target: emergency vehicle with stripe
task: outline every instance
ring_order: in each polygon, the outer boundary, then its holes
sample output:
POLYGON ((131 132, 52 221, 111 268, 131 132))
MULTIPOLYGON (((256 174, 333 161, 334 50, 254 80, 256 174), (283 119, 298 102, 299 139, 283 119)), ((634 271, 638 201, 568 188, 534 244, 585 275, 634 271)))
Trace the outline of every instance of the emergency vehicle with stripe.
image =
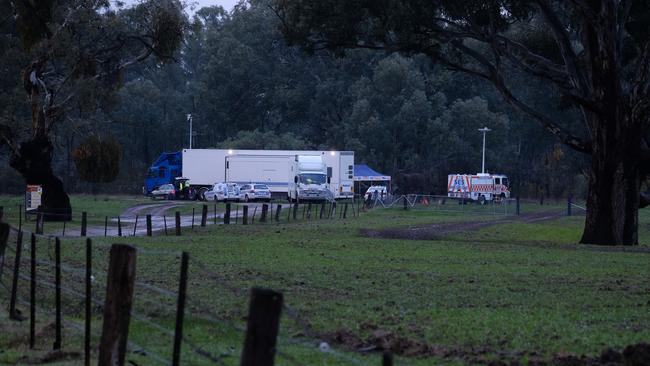
POLYGON ((448 175, 448 197, 455 198, 462 198, 480 202, 482 203, 488 201, 505 199, 510 197, 509 180, 507 176, 500 174, 495 174, 479 173, 474 175, 466 174, 452 174, 448 175))

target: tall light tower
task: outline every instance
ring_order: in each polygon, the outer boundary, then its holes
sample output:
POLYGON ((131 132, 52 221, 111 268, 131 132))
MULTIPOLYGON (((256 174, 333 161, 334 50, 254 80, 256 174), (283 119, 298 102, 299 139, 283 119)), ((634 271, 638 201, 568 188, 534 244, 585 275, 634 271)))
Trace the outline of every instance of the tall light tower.
POLYGON ((187 114, 187 119, 189 123, 189 149, 192 149, 192 133, 193 135, 192 126, 192 114, 187 114))
POLYGON ((482 172, 484 175, 485 171, 485 159, 486 139, 486 134, 492 130, 484 126, 484 128, 479 129, 477 130, 483 133, 483 143, 482 162, 482 172))

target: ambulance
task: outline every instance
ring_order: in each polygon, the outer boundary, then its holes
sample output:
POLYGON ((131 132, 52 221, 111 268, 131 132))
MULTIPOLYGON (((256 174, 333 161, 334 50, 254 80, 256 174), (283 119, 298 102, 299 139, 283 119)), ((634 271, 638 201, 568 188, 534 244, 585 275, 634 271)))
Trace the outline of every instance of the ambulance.
POLYGON ((507 176, 499 174, 478 173, 474 175, 466 174, 452 174, 448 175, 448 197, 475 201, 483 204, 488 201, 499 201, 506 198, 510 198, 509 180, 507 176))

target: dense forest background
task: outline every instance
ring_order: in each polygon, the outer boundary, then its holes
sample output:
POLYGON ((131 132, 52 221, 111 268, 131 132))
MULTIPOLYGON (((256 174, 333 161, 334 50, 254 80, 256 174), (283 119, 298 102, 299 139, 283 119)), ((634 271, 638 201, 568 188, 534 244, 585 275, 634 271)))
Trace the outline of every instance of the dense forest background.
MULTIPOLYGON (((535 122, 507 106, 489 84, 472 77, 448 71, 418 55, 404 56, 365 50, 351 51, 343 57, 322 50, 309 55, 286 45, 278 28, 278 18, 263 0, 239 4, 229 13, 218 7, 204 8, 189 16, 183 46, 174 63, 158 64, 153 60, 132 69, 125 75, 123 87, 101 105, 80 106, 58 126, 54 138, 56 149, 54 161, 55 169, 70 192, 140 193, 147 168, 161 152, 177 151, 189 145, 188 113, 193 114, 194 148, 317 149, 355 150, 357 163, 366 163, 382 173, 392 175, 395 189, 406 179, 418 178, 419 192, 445 194, 448 173, 475 173, 481 169, 482 135, 476 129, 486 126, 493 130, 487 136, 487 170, 510 175, 514 192, 524 197, 585 195, 585 158, 561 145, 535 122), (80 180, 74 164, 74 150, 90 137, 120 141, 122 152, 120 175, 114 183, 92 184, 80 180)), ((18 128, 29 129, 30 113, 20 75, 28 59, 22 52, 14 31, 4 21, 0 43, 0 117, 11 121, 18 128)), ((529 103, 553 116, 563 126, 578 118, 575 110, 562 108, 562 98, 544 85, 521 75, 512 87, 529 103)), ((0 156, 0 184, 4 193, 24 191, 24 181, 8 166, 6 153, 0 156)))

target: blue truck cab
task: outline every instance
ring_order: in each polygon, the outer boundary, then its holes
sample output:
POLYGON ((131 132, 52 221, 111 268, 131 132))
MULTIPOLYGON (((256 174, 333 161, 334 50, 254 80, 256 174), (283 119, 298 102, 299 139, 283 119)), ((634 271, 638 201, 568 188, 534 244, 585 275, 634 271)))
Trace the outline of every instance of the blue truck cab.
POLYGON ((143 189, 143 194, 149 194, 158 187, 164 184, 174 183, 175 178, 181 176, 182 172, 182 159, 181 152, 174 152, 170 153, 162 153, 151 166, 148 171, 148 172, 143 189))

